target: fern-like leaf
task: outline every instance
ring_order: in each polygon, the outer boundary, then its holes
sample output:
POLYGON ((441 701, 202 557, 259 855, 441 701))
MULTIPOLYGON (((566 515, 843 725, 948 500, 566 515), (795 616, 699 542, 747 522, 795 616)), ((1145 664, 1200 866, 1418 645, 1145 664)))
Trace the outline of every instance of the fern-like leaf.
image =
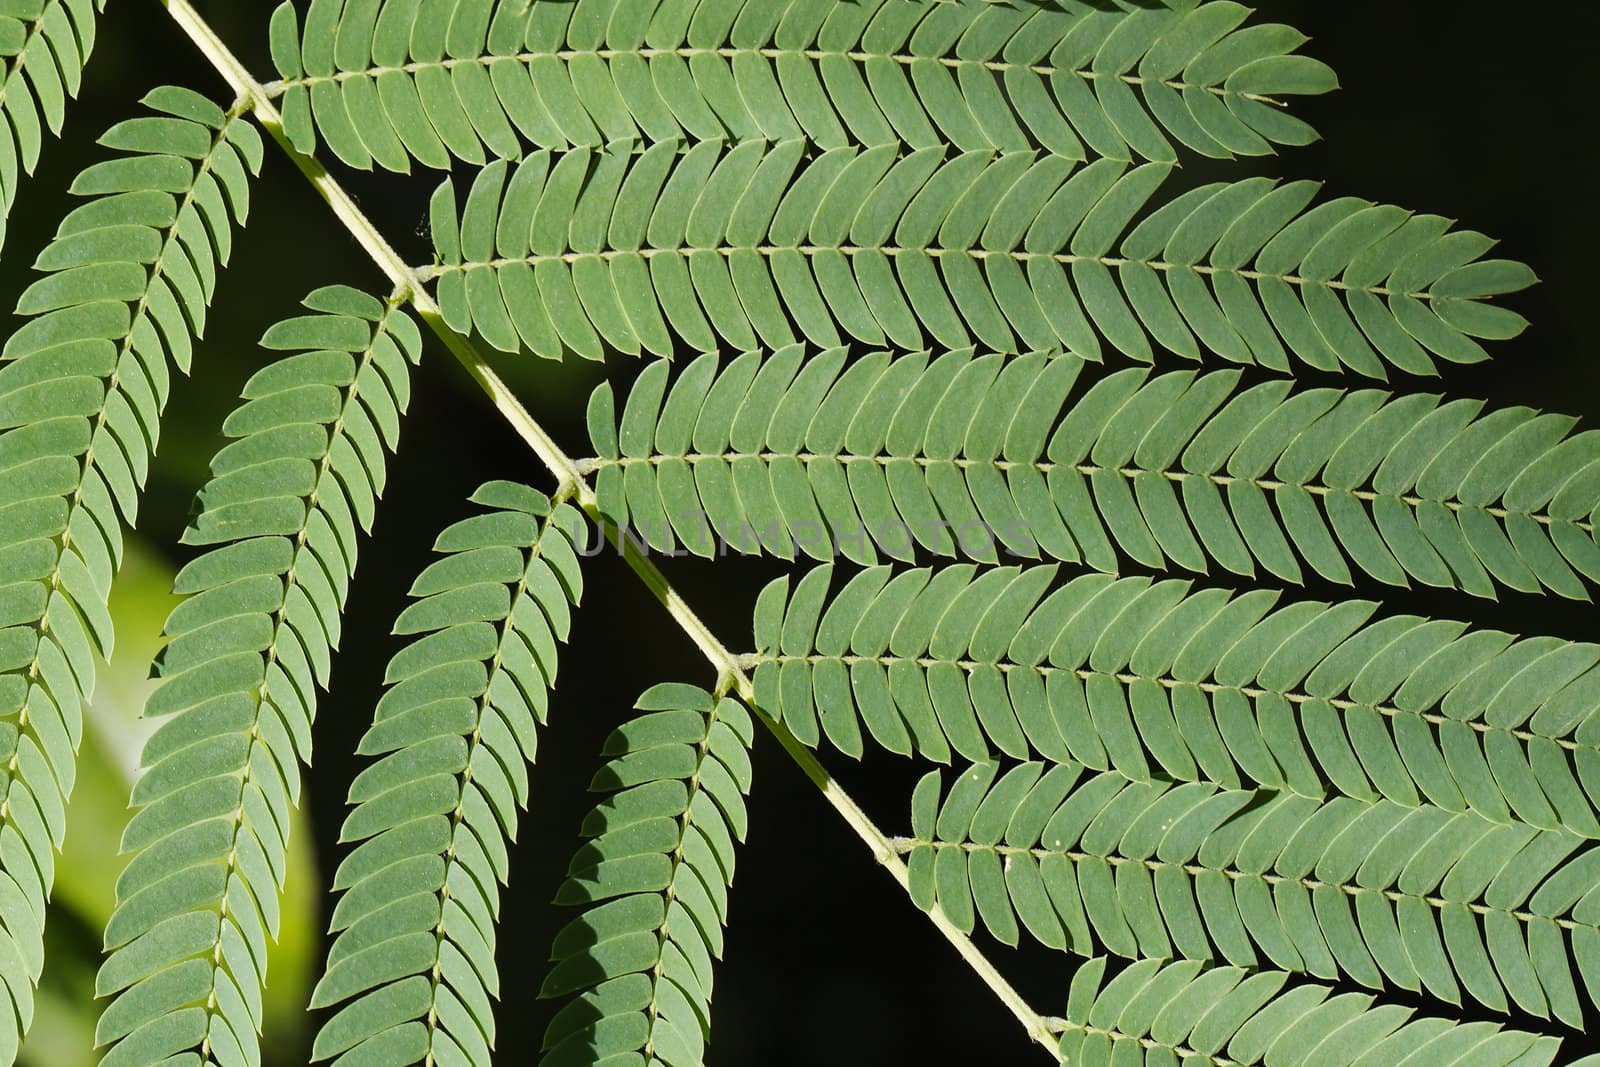
POLYGON ((862 571, 828 602, 829 567, 813 569, 788 596, 788 579, 772 582, 757 604, 755 679, 760 705, 809 745, 829 741, 852 756, 864 751, 861 723, 883 748, 948 760, 950 751, 981 761, 993 750, 1115 770, 1131 781, 1208 781, 1234 789, 1257 784, 1318 800, 1331 792, 1361 800, 1474 812, 1497 824, 1518 823, 1600 840, 1600 646, 1541 637, 1513 641, 1506 633, 1402 614, 1369 621, 1375 604, 1292 602, 1274 610, 1275 595, 1262 589, 1235 597, 1218 588, 1190 593, 1187 582, 1086 575, 1051 590, 1055 567, 987 569, 955 566, 889 575, 887 567, 862 571))
POLYGON ((754 722, 742 703, 686 685, 666 684, 650 688, 635 705, 643 713, 613 732, 604 749, 611 760, 598 772, 590 788, 611 794, 592 811, 582 830, 590 840, 579 850, 556 897, 558 903, 587 906, 588 910, 558 933, 541 996, 577 995, 554 1017, 545 1035, 543 1064, 628 1063, 701 1064, 709 1035, 714 959, 721 957, 737 844, 745 838, 754 722))
POLYGON ((1081 1, 1001 5, 969 0, 950 3, 791 4, 783 0, 671 3, 654 0, 592 0, 579 4, 531 4, 526 0, 365 0, 314 0, 301 35, 288 4, 274 17, 273 42, 287 128, 298 147, 310 152, 318 133, 349 166, 407 171, 412 161, 447 170, 453 157, 481 166, 489 157, 520 158, 524 143, 557 150, 621 140, 780 140, 803 136, 824 150, 850 145, 950 146, 960 151, 1044 151, 1061 157, 1176 160, 1172 139, 1205 156, 1264 155, 1276 144, 1307 144, 1316 134, 1282 110, 1283 97, 1328 92, 1337 82, 1325 64, 1293 53, 1305 36, 1277 23, 1242 27, 1249 10, 1237 3, 1104 4, 1081 1))
POLYGON ((435 548, 444 555, 419 575, 395 632, 418 636, 389 663, 386 692, 358 751, 380 758, 354 779, 342 841, 360 843, 341 864, 332 887, 343 892, 331 924, 338 933, 311 1007, 344 1006, 323 1025, 313 1058, 366 1063, 488 1063, 495 1032, 491 999, 501 992, 493 955, 500 885, 508 877, 507 842, 516 836, 518 808, 528 805, 527 763, 535 757, 537 728, 547 722, 549 693, 557 674, 557 646, 570 632, 569 604, 578 604, 583 589, 577 554, 588 526, 581 513, 522 486, 502 482, 485 485, 471 499, 490 509, 443 531, 435 548))
POLYGON ((1087 775, 1080 763, 1022 764, 1005 772, 989 762, 963 772, 939 804, 939 772, 931 772, 919 786, 913 801, 914 838, 900 844, 910 854, 911 892, 924 908, 937 903, 958 927, 970 931, 978 918, 1002 942, 1017 944, 1021 928, 1045 945, 1088 956, 1099 946, 1128 958, 1216 960, 1251 970, 1265 965, 1333 980, 1343 977, 1376 989, 1389 985, 1461 1004, 1461 992, 1499 1013, 1511 1007, 1581 1029, 1584 1016, 1568 953, 1585 975, 1600 967, 1600 903, 1587 899, 1600 871, 1600 852, 1569 833, 1491 821, 1476 813, 1341 798, 1327 803, 1272 789, 1221 789, 1205 783, 1133 782, 1115 772, 1087 775))
POLYGON ((315 314, 279 322, 261 340, 267 349, 293 352, 254 374, 222 430, 235 440, 218 453, 184 542, 209 548, 178 573, 174 591, 188 597, 167 619, 168 644, 156 664, 162 681, 143 710, 158 726, 144 747, 123 849, 135 853, 118 880, 96 992, 114 998, 99 1019, 97 1044, 114 1044, 101 1062, 108 1066, 151 1063, 182 1054, 226 1067, 257 1062, 266 938, 276 936, 290 809, 301 793, 300 762, 309 759, 317 687, 328 684, 331 650, 339 644, 341 612, 357 557, 358 526, 369 530, 409 393, 410 364, 419 356, 420 332, 406 313, 350 288, 316 290, 305 303, 315 314))
POLYGON ((1484 412, 1479 401, 1367 390, 1295 389, 1280 379, 1240 391, 1238 371, 1150 373, 1137 367, 1085 382, 1078 357, 974 357, 969 349, 940 356, 871 354, 847 364, 842 348, 809 358, 795 345, 769 356, 748 353, 720 370, 714 353, 698 358, 667 388, 668 368, 661 362, 639 375, 617 424, 607 386, 594 397, 591 419, 602 507, 619 525, 631 525, 658 550, 676 545, 706 556, 722 548, 873 562, 878 552, 909 561, 919 546, 937 555, 1051 557, 1115 573, 1124 554, 1144 567, 1205 572, 1214 563, 1249 577, 1260 567, 1282 581, 1302 582, 1302 560, 1323 578, 1350 585, 1354 568, 1390 585, 1419 583, 1493 597, 1497 586, 1588 599, 1585 578, 1600 581, 1594 514, 1600 506, 1600 433, 1568 435, 1576 419, 1519 406, 1484 412))
POLYGON ((440 304, 454 329, 476 329, 495 347, 559 357, 566 348, 599 359, 605 348, 671 356, 675 339, 698 350, 776 348, 803 338, 825 348, 846 339, 916 351, 928 343, 952 349, 975 343, 998 353, 1063 348, 1098 359, 1102 338, 1132 358, 1150 363, 1156 348, 1287 371, 1290 353, 1312 367, 1384 378, 1387 364, 1420 375, 1435 373, 1435 358, 1470 363, 1487 357, 1477 339, 1514 337, 1526 321, 1487 299, 1531 284, 1533 274, 1519 263, 1481 258, 1493 243, 1475 231, 1449 231, 1449 221, 1347 196, 1309 207, 1318 185, 1261 178, 1204 185, 1144 214, 1172 166, 1101 161, 1085 167, 1028 152, 972 152, 950 158, 938 147, 901 154, 895 145, 809 154, 807 141, 755 141, 728 147, 710 140, 679 154, 677 142, 664 142, 635 157, 631 142, 492 164, 477 175, 458 216, 449 182, 432 204, 440 304))
POLYGON ((104 9, 105 0, 15 0, 0 13, 0 246, 4 243, 7 221, 24 173, 32 174, 42 150, 45 130, 60 135, 68 104, 79 92, 83 68, 95 43, 97 14, 104 9))
POLYGON ((1558 1038, 1509 1029, 1488 1021, 1462 1023, 1435 1017, 1411 1018, 1415 1009, 1397 1004, 1374 1004, 1374 997, 1309 984, 1288 986, 1282 972, 1250 972, 1234 967, 1207 968, 1192 962, 1140 961, 1106 978, 1106 959, 1096 958, 1078 969, 1072 981, 1060 1051, 1063 1062, 1099 1067, 1125 1063, 1206 1063, 1226 1067, 1292 1062, 1334 1067, 1384 1067, 1391 1064, 1471 1063, 1474 1067, 1545 1067, 1561 1048, 1558 1038))
MULTIPOLYGON (((76 178, 71 191, 91 199, 68 214, 35 265, 45 274, 22 294, 18 310, 32 318, 13 333, 0 354, 0 747, 4 761, 4 800, 0 807, 0 979, 0 996, 10 1013, 0 1025, 0 1063, 11 1063, 33 1013, 32 987, 42 964, 41 936, 54 870, 53 848, 62 844, 84 704, 94 689, 96 656, 109 657, 114 642, 106 598, 122 557, 122 524, 133 524, 168 392, 169 360, 187 370, 191 330, 201 330, 220 261, 226 261, 235 219, 242 225, 248 209, 248 172, 260 167, 261 143, 253 130, 188 90, 163 88, 145 98, 156 114, 115 125, 100 142, 128 154, 91 166, 76 178)), ((55 26, 60 12, 38 24, 55 26)))

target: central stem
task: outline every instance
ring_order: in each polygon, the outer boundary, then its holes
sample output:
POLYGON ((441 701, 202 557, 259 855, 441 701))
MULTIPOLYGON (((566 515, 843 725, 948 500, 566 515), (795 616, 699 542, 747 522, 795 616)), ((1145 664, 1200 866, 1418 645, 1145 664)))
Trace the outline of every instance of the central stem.
MULTIPOLYGON (((293 148, 284 129, 283 119, 262 83, 255 79, 186 0, 160 0, 178 24, 240 97, 246 100, 253 115, 323 197, 334 213, 488 396, 499 411, 622 554, 626 562, 696 644, 721 678, 729 680, 741 699, 754 708, 754 687, 737 659, 698 616, 650 559, 601 512, 594 492, 575 461, 562 450, 469 341, 446 325, 439 307, 420 278, 318 160, 293 148)), ((909 889, 909 874, 891 839, 878 828, 811 752, 782 724, 757 715, 803 772, 903 889, 909 889)), ((1057 1042, 1048 1020, 1036 1013, 975 945, 935 904, 927 913, 937 929, 1026 1029, 1031 1038, 1056 1055, 1057 1042)))

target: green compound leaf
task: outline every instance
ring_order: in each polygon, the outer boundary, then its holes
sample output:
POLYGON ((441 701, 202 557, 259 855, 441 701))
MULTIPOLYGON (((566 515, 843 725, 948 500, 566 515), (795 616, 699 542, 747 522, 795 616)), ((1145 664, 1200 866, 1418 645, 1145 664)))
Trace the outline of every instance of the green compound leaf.
POLYGON ((234 440, 218 453, 184 542, 208 548, 178 574, 174 591, 187 597, 168 617, 168 644, 156 662, 161 684, 144 707, 144 716, 160 723, 145 746, 123 849, 134 854, 117 883, 117 904, 105 931, 106 958, 95 992, 113 997, 96 1030, 107 1064, 153 1062, 202 1048, 218 1064, 258 1062, 266 939, 277 936, 290 810, 299 801, 302 761, 309 761, 317 689, 326 687, 357 552, 358 529, 369 531, 410 389, 409 373, 420 353, 420 332, 406 313, 352 288, 317 289, 304 303, 314 314, 279 322, 261 340, 265 348, 290 353, 253 375, 223 429, 234 440))
POLYGON ((686 685, 666 684, 647 690, 636 706, 642 713, 612 733, 603 752, 612 759, 596 775, 590 789, 608 793, 584 821, 586 841, 571 863, 556 902, 588 909, 557 935, 540 995, 572 997, 553 1018, 545 1034, 541 1062, 548 1067, 573 1063, 641 1063, 700 1064, 709 1038, 714 961, 721 957, 737 844, 745 838, 754 722, 742 703, 686 685))
MULTIPOLYGON (((122 153, 81 172, 70 189, 87 200, 68 214, 35 265, 43 275, 22 294, 18 310, 31 317, 13 332, 0 355, 0 750, 6 763, 0 780, 0 938, 0 984, 13 1013, 0 1027, 0 1062, 10 1063, 33 1015, 33 991, 44 958, 41 939, 54 872, 54 854, 65 834, 65 803, 74 786, 83 707, 93 692, 97 659, 111 656, 114 634, 106 599, 123 554, 122 526, 135 524, 174 364, 188 371, 192 330, 198 335, 236 224, 242 225, 248 210, 249 176, 260 166, 261 144, 255 131, 188 90, 166 87, 145 97, 153 114, 118 124, 100 142, 122 153), (229 178, 226 196, 217 176, 229 178)), ((57 5, 42 5, 38 33, 64 19, 57 5)), ((6 95, 6 110, 30 106, 27 95, 6 95)), ((45 38, 35 36, 27 54, 37 53, 45 38)))
POLYGON ((273 19, 273 49, 290 137, 308 152, 320 137, 350 166, 408 171, 413 160, 432 168, 521 156, 526 144, 555 151, 616 141, 782 140, 803 136, 820 149, 905 143, 913 148, 948 146, 958 151, 1042 151, 1070 161, 1093 157, 1175 161, 1175 141, 1204 156, 1258 155, 1315 140, 1314 130, 1282 110, 1285 99, 1328 92, 1337 82, 1325 64, 1294 53, 1306 37, 1282 24, 1244 24, 1250 11, 1238 3, 1103 4, 1074 0, 1048 4, 934 3, 791 4, 786 1, 585 0, 581 3, 531 4, 526 0, 313 0, 301 35, 293 9, 284 4, 273 19))
MULTIPOLYGON (((1040 943, 1076 956, 1063 1018, 1037 1017, 982 966, 981 976, 1065 1063, 1251 1065, 1546 1064, 1600 1002, 1600 645, 1380 612, 1372 601, 1303 602, 1124 572, 1223 569, 1257 583, 1414 583, 1494 598, 1502 588, 1586 600, 1600 576, 1600 438, 1561 414, 1372 389, 1303 388, 1230 367, 1381 378, 1481 360, 1527 324, 1501 301, 1537 279, 1445 218, 1261 177, 1193 184, 1172 170, 1313 141, 1286 105, 1337 87, 1299 33, 1226 0, 312 0, 277 7, 267 34, 287 142, 361 169, 474 168, 432 196, 433 282, 445 325, 511 353, 656 356, 620 394, 597 389, 587 411, 594 486, 487 483, 415 583, 349 803, 314 1058, 344 1065, 488 1065, 495 1042, 497 921, 529 774, 581 583, 587 509, 654 551, 767 553, 825 564, 769 583, 755 603, 754 702, 803 744, 863 757, 869 744, 966 768, 919 781, 895 874, 944 929, 1040 943), (1146 365, 1165 352, 1208 368, 1083 372, 1111 351, 1146 365), (1420 1002, 1451 1004, 1475 1021, 1411 1017, 1420 1002)), ((181 572, 166 634, 96 992, 109 1000, 95 1033, 107 1067, 260 1067, 268 939, 292 921, 280 896, 319 688, 328 688, 362 532, 371 530, 408 402, 421 335, 400 304, 337 286, 262 338, 283 357, 250 378, 182 541, 204 552, 181 572)), ((185 89, 161 88, 100 140, 115 156, 72 182, 84 198, 40 256, 0 359, 0 1010, 0 1066, 16 1060, 45 961, 43 926, 95 665, 114 645, 106 598, 153 459, 173 369, 187 373, 263 151, 252 127, 185 89)), ((752 718, 744 702, 686 685, 658 685, 606 743, 594 808, 557 900, 580 908, 543 966, 506 975, 563 1002, 539 1050, 543 1067, 702 1064, 751 772, 752 718)), ((0 0, 0 224, 75 95, 105 0, 0 0)), ((219 66, 225 50, 194 12, 173 12, 219 66)))
POLYGON ((797 140, 700 143, 679 155, 677 142, 663 142, 636 156, 631 141, 492 164, 478 173, 453 223, 437 201, 434 219, 439 298, 448 322, 504 350, 600 358, 606 349, 671 356, 675 340, 697 350, 775 348, 803 339, 824 348, 850 340, 905 349, 979 347, 998 353, 1064 348, 1097 360, 1104 345, 1147 363, 1157 350, 1288 371, 1294 359, 1313 368, 1384 378, 1390 366, 1414 374, 1435 374, 1435 360, 1474 362, 1488 358, 1479 340, 1513 337, 1527 324, 1490 298, 1524 288, 1536 279, 1520 264, 1482 258, 1493 242, 1472 231, 1450 231, 1448 220, 1346 196, 1311 206, 1317 184, 1256 179, 1206 184, 1144 211, 1173 167, 1102 160, 1084 167, 1033 152, 842 147, 814 155, 797 140))
POLYGON ((1017 764, 1000 775, 991 763, 965 771, 945 795, 935 831, 899 843, 903 851, 922 854, 912 892, 927 906, 935 902, 968 933, 980 922, 996 938, 1014 946, 1023 932, 1051 948, 1088 956, 1101 947, 1122 956, 1223 962, 1250 972, 1262 967, 1426 994, 1459 1006, 1464 995, 1499 1013, 1514 1009, 1581 1029, 1584 1017, 1568 955, 1586 958, 1600 945, 1600 914, 1581 894, 1593 882, 1600 853, 1572 833, 1486 819, 1478 813, 1342 797, 1325 802, 1273 788, 1225 788, 1207 783, 1133 782, 1115 770, 1096 774, 1070 762, 1017 764))
POLYGON ((4 243, 7 220, 24 174, 32 175, 41 154, 45 132, 60 135, 69 101, 76 98, 81 87, 82 71, 94 46, 98 13, 104 9, 106 0, 15 0, 0 9, 0 246, 4 243))
POLYGON ((863 571, 827 600, 828 567, 811 571, 784 603, 781 584, 769 610, 782 629, 758 631, 755 680, 759 705, 810 745, 828 741, 851 756, 863 753, 861 722, 882 747, 948 761, 951 751, 980 762, 993 751, 1115 770, 1131 781, 1202 781, 1236 789, 1258 784, 1315 800, 1331 795, 1478 814, 1497 824, 1519 821, 1586 841, 1600 837, 1600 645, 1469 629, 1462 623, 1401 614, 1374 619, 1371 601, 1277 603, 1270 591, 1190 590, 1189 582, 1083 575, 1050 589, 1056 567, 951 568, 906 570, 889 580, 887 567, 863 571))
POLYGON ((1289 984, 1284 973, 1146 959, 1107 976, 1107 961, 1103 956, 1080 966, 1072 981, 1060 1052, 1064 1062, 1104 1067, 1129 1062, 1175 1062, 1223 1065, 1298 1062, 1344 1067, 1374 1067, 1398 1063, 1470 1063, 1487 1067, 1543 1067, 1553 1061, 1560 1045, 1557 1038, 1502 1027, 1489 1021, 1461 1023, 1438 1017, 1413 1018, 1414 1008, 1376 1003, 1371 995, 1335 992, 1321 985, 1289 984))
MULTIPOLYGON (((694 361, 665 389, 665 369, 642 374, 620 417, 634 448, 597 460, 601 509, 663 551, 676 545, 706 556, 722 548, 875 563, 881 554, 909 562, 918 550, 979 560, 1054 558, 1116 573, 1128 558, 1144 568, 1230 572, 1298 584, 1311 575, 1350 585, 1359 573, 1391 585, 1421 584, 1494 598, 1499 587, 1586 600, 1600 570, 1594 523, 1600 503, 1600 433, 1570 433, 1576 419, 1521 406, 1485 411, 1482 402, 1371 390, 1295 389, 1283 380, 1240 389, 1237 371, 1149 373, 1134 367, 1088 381, 1081 359, 1033 354, 1013 359, 958 350, 941 356, 869 354, 847 364, 840 348, 807 358, 799 345, 770 355, 747 354, 720 368, 715 353, 694 361)), ((594 444, 603 454, 610 441, 603 431, 594 444)))
POLYGON ((491 999, 501 995, 494 959, 501 884, 507 880, 507 846, 515 837, 519 810, 528 804, 527 764, 535 759, 537 729, 546 723, 557 670, 557 644, 566 640, 583 585, 578 563, 588 525, 580 512, 523 486, 499 482, 483 486, 472 499, 489 510, 448 527, 437 540, 441 558, 423 571, 410 590, 415 599, 397 620, 396 632, 416 636, 389 662, 385 694, 358 751, 376 759, 354 780, 342 840, 355 845, 334 876, 334 889, 344 892, 333 913, 334 942, 312 1008, 338 1007, 317 1036, 313 1058, 355 1062, 396 1062, 427 1057, 437 1063, 486 1063, 496 1034, 491 999))

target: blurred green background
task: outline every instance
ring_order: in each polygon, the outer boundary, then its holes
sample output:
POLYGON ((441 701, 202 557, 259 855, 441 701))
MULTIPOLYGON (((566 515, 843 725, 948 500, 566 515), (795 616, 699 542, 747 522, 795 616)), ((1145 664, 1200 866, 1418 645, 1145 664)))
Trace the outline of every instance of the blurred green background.
MULTIPOLYGON (((1496 361, 1451 375, 1448 391, 1571 411, 1592 422, 1600 409, 1594 353, 1592 249, 1600 244, 1600 216, 1593 193, 1592 57, 1600 39, 1597 4, 1531 5, 1519 10, 1488 1, 1279 0, 1262 4, 1260 17, 1289 22, 1314 36, 1306 50, 1336 67, 1346 89, 1297 109, 1325 134, 1323 143, 1271 160, 1187 166, 1186 182, 1259 172, 1325 179, 1332 195, 1355 194, 1449 215, 1504 240, 1503 254, 1531 262, 1545 282, 1514 302, 1534 323, 1522 339, 1495 347, 1496 361)), ((1036 1059, 1016 1026, 772 745, 758 746, 751 840, 741 856, 725 964, 719 974, 712 1064, 957 1063, 1036 1059)), ((384 292, 385 283, 286 160, 270 150, 248 227, 223 280, 193 378, 176 384, 140 526, 112 599, 119 644, 93 707, 50 919, 44 990, 25 1059, 37 1067, 92 1064, 93 977, 119 862, 115 850, 141 737, 138 719, 175 569, 188 555, 175 545, 243 380, 265 359, 253 342, 313 287, 338 281, 384 292)), ((304 1064, 316 1023, 302 1008, 323 951, 323 875, 337 863, 336 835, 356 739, 368 724, 392 641, 385 635, 439 528, 466 513, 465 498, 481 480, 507 476, 548 489, 551 482, 437 345, 426 356, 375 537, 364 549, 331 695, 323 697, 283 929, 269 977, 268 1065, 304 1064)), ((504 1063, 532 1062, 550 1008, 534 999, 551 933, 567 918, 548 904, 573 849, 600 743, 645 685, 668 678, 710 684, 702 661, 617 559, 595 559, 586 604, 565 662, 504 909, 499 1053, 504 1063)), ((20 195, 0 263, 0 292, 20 292, 32 260, 67 207, 66 185, 96 154, 94 139, 153 85, 176 81, 225 100, 225 90, 154 0, 113 0, 68 129, 20 195)), ((604 372, 624 382, 635 366, 556 365, 527 358, 500 361, 537 416, 570 451, 584 452, 583 401, 604 372)), ((770 562, 671 560, 668 572, 730 645, 747 645, 749 606, 770 562)), ((1590 607, 1515 595, 1494 606, 1419 591, 1386 596, 1390 607, 1450 615, 1476 612, 1504 629, 1594 638, 1590 607)), ((365 208, 416 263, 430 259, 424 208, 438 176, 340 175, 365 208)), ((890 833, 904 831, 912 765, 878 758, 836 770, 890 833)), ((985 946, 1039 1010, 1062 1011, 1071 963, 1041 950, 985 946)), ((268 78, 265 0, 200 0, 195 4, 260 77, 268 78)))

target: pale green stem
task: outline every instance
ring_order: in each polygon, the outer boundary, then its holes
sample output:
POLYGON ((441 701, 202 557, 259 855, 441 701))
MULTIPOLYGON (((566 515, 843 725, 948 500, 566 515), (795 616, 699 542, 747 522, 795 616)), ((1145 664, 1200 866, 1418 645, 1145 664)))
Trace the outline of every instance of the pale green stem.
MULTIPOLYGON (((281 115, 263 85, 244 67, 186 0, 160 0, 174 19, 239 96, 248 102, 251 112, 324 198, 335 214, 488 396, 503 416, 621 552, 628 564, 696 644, 723 680, 728 680, 744 702, 754 705, 754 687, 739 662, 679 594, 652 560, 600 513, 595 494, 576 463, 536 421, 468 339, 451 329, 417 273, 396 251, 319 161, 295 149, 287 137, 281 115)), ((793 760, 902 888, 909 889, 909 874, 891 842, 804 745, 782 724, 759 716, 793 760)), ((1057 1043, 1050 1020, 1036 1013, 967 936, 935 905, 928 914, 935 926, 1038 1043, 1055 1054, 1057 1043)))

